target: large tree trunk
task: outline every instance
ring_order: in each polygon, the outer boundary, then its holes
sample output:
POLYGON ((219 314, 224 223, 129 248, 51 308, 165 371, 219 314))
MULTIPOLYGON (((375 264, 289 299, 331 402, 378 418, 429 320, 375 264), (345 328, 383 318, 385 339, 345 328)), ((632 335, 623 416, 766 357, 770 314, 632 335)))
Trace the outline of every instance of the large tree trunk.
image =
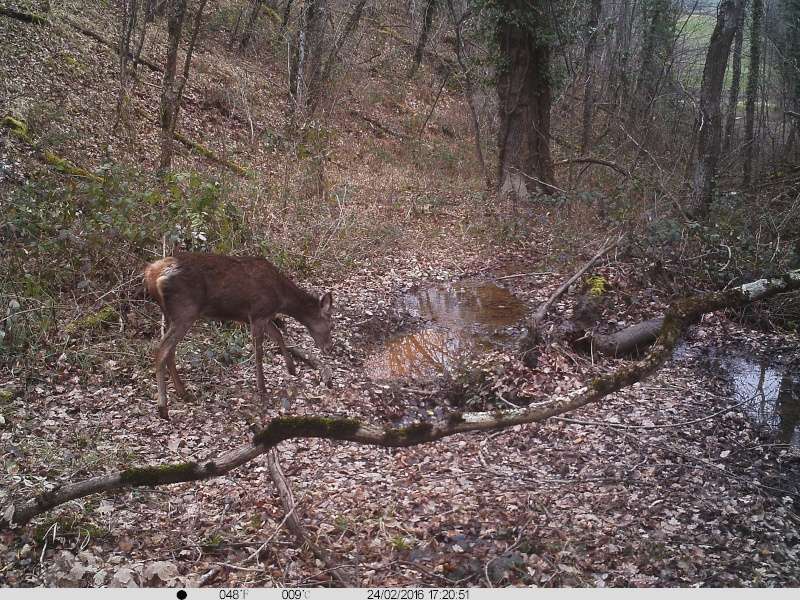
POLYGON ((722 141, 722 116, 720 102, 725 72, 731 47, 744 6, 745 0, 722 0, 719 4, 716 23, 708 48, 704 70, 696 128, 698 132, 697 153, 694 181, 695 209, 699 217, 705 217, 717 191, 717 173, 722 141))
MULTIPOLYGON (((550 116, 552 97, 550 76, 551 46, 545 30, 547 19, 546 12, 539 0, 526 9, 534 12, 538 30, 510 18, 500 20, 496 33, 499 51, 503 66, 498 73, 497 84, 500 117, 498 186, 501 196, 511 195, 519 199, 527 199, 529 185, 550 193, 555 183, 550 147, 550 116)), ((503 4, 505 11, 522 10, 514 0, 504 0, 503 4)))
POLYGON ((595 67, 594 57, 598 43, 598 25, 602 7, 602 0, 591 0, 587 25, 587 37, 584 56, 584 89, 581 152, 585 155, 590 152, 592 148, 593 106, 595 67))
POLYGON ((743 185, 750 186, 756 147, 754 136, 755 112, 757 98, 760 72, 763 5, 763 0, 753 0, 752 15, 751 41, 748 80, 746 95, 745 124, 745 158, 743 168, 743 185))

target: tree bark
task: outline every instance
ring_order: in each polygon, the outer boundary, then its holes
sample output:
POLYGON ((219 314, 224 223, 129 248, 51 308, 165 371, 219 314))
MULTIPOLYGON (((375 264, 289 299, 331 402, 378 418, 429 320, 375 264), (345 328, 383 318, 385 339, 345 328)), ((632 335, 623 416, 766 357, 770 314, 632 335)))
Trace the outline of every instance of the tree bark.
POLYGON ((422 25, 418 41, 415 48, 411 72, 411 76, 415 75, 419 68, 425 51, 432 26, 433 18, 436 11, 436 0, 425 0, 422 25))
POLYGON ((741 57, 743 44, 744 24, 746 10, 742 10, 738 24, 734 41, 731 81, 728 100, 728 110, 726 121, 724 137, 723 152, 727 154, 730 150, 733 140, 734 135, 741 75, 741 57))
POLYGON ((168 20, 168 36, 167 57, 162 85, 160 112, 161 134, 161 153, 159 161, 159 167, 162 172, 171 169, 174 152, 174 142, 181 98, 188 79, 193 51, 202 21, 202 15, 207 0, 200 0, 195 14, 193 26, 186 52, 182 74, 177 76, 178 53, 186 14, 187 0, 172 0, 168 20))
POLYGON ((452 0, 447 0, 448 7, 456 38, 456 45, 455 49, 456 57, 461 73, 463 89, 470 113, 475 153, 482 179, 489 190, 491 185, 483 154, 481 138, 480 124, 474 98, 474 88, 471 74, 464 58, 464 48, 462 30, 464 16, 457 17, 452 0))
POLYGON ((182 82, 176 80, 178 53, 186 10, 186 0, 172 0, 169 10, 167 29, 168 33, 167 54, 162 85, 160 108, 161 140, 161 152, 159 162, 160 171, 168 171, 171 167, 174 153, 173 140, 177 123, 178 111, 178 92, 182 82))
POLYGON ((745 0, 722 0, 718 7, 716 24, 708 48, 704 70, 696 128, 698 132, 697 149, 697 159, 694 178, 695 211, 701 219, 706 216, 717 191, 717 175, 722 139, 722 128, 720 103, 723 83, 731 46, 744 5, 745 0))
POLYGON ((584 86, 583 115, 581 149, 582 154, 590 153, 592 148, 592 140, 595 64, 594 57, 598 43, 599 33, 598 28, 602 5, 602 0, 591 0, 586 30, 587 37, 584 56, 584 86))
POLYGON ((672 5, 672 0, 648 0, 644 13, 646 24, 641 54, 639 75, 636 82, 636 87, 632 99, 632 108, 630 118, 630 124, 635 127, 640 125, 649 118, 652 105, 657 95, 662 73, 665 65, 669 63, 675 26, 675 12, 672 5))
POLYGON ((758 97, 758 89, 760 74, 763 7, 763 0, 753 0, 750 54, 748 80, 746 92, 745 127, 745 158, 743 166, 743 185, 747 187, 751 184, 753 165, 756 149, 756 143, 754 135, 755 113, 756 104, 758 97))
POLYGON ((518 0, 504 0, 501 4, 509 16, 498 23, 496 34, 499 53, 503 64, 497 75, 500 124, 498 137, 499 163, 497 183, 500 195, 527 200, 529 185, 546 193, 553 192, 555 181, 550 148, 551 107, 552 97, 550 65, 552 52, 549 37, 544 29, 547 19, 542 0, 537 0, 523 9, 518 0), (530 11, 531 17, 521 23, 513 17, 521 10, 530 11))
POLYGON ((58 486, 31 499, 2 508, 0 529, 28 523, 31 519, 64 503, 101 492, 137 487, 151 487, 207 479, 220 476, 251 461, 286 440, 297 438, 317 438, 348 441, 383 447, 407 447, 438 440, 460 433, 495 430, 517 425, 539 422, 601 400, 610 394, 633 384, 654 373, 668 360, 686 328, 702 314, 726 308, 737 307, 784 292, 800 289, 800 269, 785 274, 781 279, 764 279, 724 291, 707 293, 693 298, 675 302, 666 313, 657 342, 643 359, 607 375, 595 378, 586 385, 554 398, 550 402, 513 410, 471 413, 451 413, 445 420, 429 423, 423 422, 400 428, 377 426, 349 418, 333 417, 286 416, 274 418, 246 444, 200 463, 169 464, 135 468, 58 486))

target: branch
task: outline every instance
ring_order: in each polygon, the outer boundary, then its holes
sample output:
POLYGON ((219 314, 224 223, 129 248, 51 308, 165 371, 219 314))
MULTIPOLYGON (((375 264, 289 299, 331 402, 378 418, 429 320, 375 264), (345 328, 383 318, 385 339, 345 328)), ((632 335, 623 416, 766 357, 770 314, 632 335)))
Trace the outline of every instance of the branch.
POLYGON ((300 545, 306 544, 312 552, 326 567, 343 587, 353 587, 353 583, 334 563, 329 552, 309 539, 303 526, 296 513, 296 507, 292 492, 283 473, 274 450, 267 453, 267 460, 270 476, 279 493, 284 510, 286 514, 285 524, 295 537, 300 545))
POLYGON ((630 177, 630 173, 613 162, 608 160, 588 157, 579 157, 553 162, 553 167, 568 164, 580 163, 595 164, 608 167, 616 171, 626 177, 630 177))
POLYGON ((345 417, 310 417, 290 416, 274 418, 246 444, 203 463, 170 464, 127 469, 123 471, 57 487, 26 502, 9 506, 3 512, 0 529, 27 523, 34 517, 66 502, 100 492, 135 487, 151 487, 206 479, 219 476, 247 463, 285 440, 297 438, 315 438, 350 441, 362 444, 387 447, 406 447, 439 440, 460 433, 501 429, 516 425, 539 422, 601 400, 610 394, 633 384, 652 374, 667 361, 685 329, 702 314, 726 308, 738 307, 785 292, 800 289, 800 269, 785 274, 781 279, 764 279, 724 291, 708 293, 673 303, 665 315, 658 340, 642 360, 623 366, 614 372, 590 381, 587 385, 555 398, 547 403, 514 410, 470 413, 452 413, 444 420, 431 423, 422 422, 401 428, 381 427, 345 417))
POLYGON ((179 132, 174 132, 174 139, 178 141, 199 155, 215 163, 225 167, 243 177, 248 177, 247 169, 233 162, 218 155, 205 146, 188 138, 179 132))
POLYGON ((619 236, 616 240, 606 245, 586 263, 569 279, 560 286, 546 301, 542 303, 534 314, 530 322, 535 328, 544 318, 551 305, 579 278, 598 260, 609 251, 613 249, 620 243, 624 236, 619 236))
POLYGON ((4 7, 0 7, 0 15, 4 16, 25 22, 38 25, 43 25, 48 23, 48 19, 47 16, 19 11, 12 8, 4 7))
MULTIPOLYGON (((98 33, 82 25, 76 21, 65 16, 61 18, 73 28, 84 35, 110 48, 116 52, 117 50, 116 45, 98 33)), ((151 61, 140 57, 128 51, 128 58, 136 64, 141 64, 147 67, 154 72, 163 73, 163 69, 151 61)))

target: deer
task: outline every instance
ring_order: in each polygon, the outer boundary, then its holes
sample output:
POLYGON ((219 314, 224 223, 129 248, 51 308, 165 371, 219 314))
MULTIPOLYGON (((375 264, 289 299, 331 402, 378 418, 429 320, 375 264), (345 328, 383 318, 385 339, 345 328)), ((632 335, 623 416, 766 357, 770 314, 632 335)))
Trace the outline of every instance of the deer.
POLYGON ((151 263, 145 267, 143 276, 146 293, 159 304, 168 326, 156 352, 155 365, 158 393, 158 415, 169 421, 165 369, 169 371, 177 396, 188 398, 186 388, 178 373, 175 362, 176 347, 197 319, 240 322, 249 325, 254 347, 257 387, 261 399, 266 397, 263 369, 263 340, 265 332, 280 349, 290 374, 296 374, 294 361, 274 320, 277 314, 288 315, 305 326, 319 349, 326 354, 331 351, 332 309, 333 301, 331 291, 318 297, 303 290, 267 260, 259 257, 244 257, 197 253, 178 253, 151 263))

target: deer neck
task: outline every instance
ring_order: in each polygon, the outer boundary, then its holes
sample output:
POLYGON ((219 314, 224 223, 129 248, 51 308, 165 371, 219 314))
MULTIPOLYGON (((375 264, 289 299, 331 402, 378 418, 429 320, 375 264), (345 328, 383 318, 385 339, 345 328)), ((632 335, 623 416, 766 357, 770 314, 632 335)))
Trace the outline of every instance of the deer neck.
POLYGON ((319 301, 315 296, 294 285, 285 304, 285 314, 295 319, 302 324, 307 326, 310 321, 310 317, 315 314, 319 301))

